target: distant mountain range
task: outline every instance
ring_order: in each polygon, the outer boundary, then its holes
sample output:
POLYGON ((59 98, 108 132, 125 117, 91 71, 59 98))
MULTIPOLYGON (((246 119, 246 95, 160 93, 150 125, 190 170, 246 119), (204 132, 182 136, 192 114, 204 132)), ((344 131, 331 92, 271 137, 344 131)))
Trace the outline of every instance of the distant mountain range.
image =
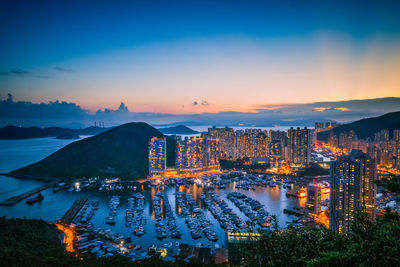
POLYGON ((103 132, 111 128, 90 127, 82 129, 74 129, 55 127, 42 128, 36 127, 25 127, 7 126, 0 129, 0 139, 25 139, 36 138, 53 137, 57 137, 63 139, 70 139, 79 138, 79 135, 95 135, 103 132))
MULTIPOLYGON (((152 137, 160 137, 164 136, 160 131, 145 123, 127 123, 111 129, 94 136, 74 142, 57 151, 46 158, 40 161, 16 170, 9 173, 10 176, 18 177, 75 179, 85 177, 92 177, 99 176, 104 178, 109 177, 120 177, 123 179, 144 179, 148 174, 148 143, 152 137)), ((174 165, 175 159, 175 151, 176 143, 172 137, 167 137, 167 153, 168 157, 167 161, 167 165, 174 165)))
POLYGON ((175 126, 164 128, 160 128, 158 129, 161 133, 171 135, 189 135, 198 134, 199 132, 192 129, 186 126, 182 125, 177 125, 179 126, 175 126))
POLYGON ((318 133, 317 136, 318 140, 324 141, 328 141, 330 134, 333 133, 338 137, 341 133, 350 132, 352 129, 359 139, 365 139, 369 138, 373 139, 375 133, 385 129, 390 131, 390 137, 392 137, 393 130, 400 129, 400 112, 391 112, 378 117, 368 118, 360 120, 350 123, 339 126, 331 130, 318 133))

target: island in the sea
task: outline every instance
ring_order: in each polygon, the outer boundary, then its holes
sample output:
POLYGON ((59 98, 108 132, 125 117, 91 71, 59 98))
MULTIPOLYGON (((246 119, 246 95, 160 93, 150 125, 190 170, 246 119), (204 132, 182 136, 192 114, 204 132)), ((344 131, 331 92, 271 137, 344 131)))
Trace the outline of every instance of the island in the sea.
POLYGON ((186 126, 182 125, 179 125, 177 126, 168 127, 164 128, 160 128, 158 129, 161 133, 169 135, 192 135, 200 133, 186 126))

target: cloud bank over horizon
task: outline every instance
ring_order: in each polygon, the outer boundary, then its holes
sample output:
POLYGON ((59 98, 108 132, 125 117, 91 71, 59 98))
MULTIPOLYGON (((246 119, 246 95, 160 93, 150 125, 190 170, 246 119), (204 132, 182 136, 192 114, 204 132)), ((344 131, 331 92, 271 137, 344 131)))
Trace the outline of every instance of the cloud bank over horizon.
MULTIPOLYGON (((95 121, 102 121, 107 126, 113 126, 133 121, 143 121, 153 125, 172 125, 183 124, 189 126, 201 125, 230 126, 236 126, 240 125, 247 126, 313 126, 316 121, 335 121, 343 123, 368 117, 372 117, 395 111, 400 111, 400 98, 396 97, 330 102, 317 102, 305 104, 257 105, 257 112, 242 112, 232 111, 212 113, 190 114, 178 114, 143 112, 132 112, 122 101, 118 109, 100 109, 93 113, 76 104, 58 100, 45 103, 33 103, 29 101, 15 101, 12 95, 8 94, 7 98, 0 101, 0 126, 12 125, 21 126, 56 126, 77 128, 93 125, 95 121)), ((208 105, 207 101, 201 101, 200 105, 208 105)))

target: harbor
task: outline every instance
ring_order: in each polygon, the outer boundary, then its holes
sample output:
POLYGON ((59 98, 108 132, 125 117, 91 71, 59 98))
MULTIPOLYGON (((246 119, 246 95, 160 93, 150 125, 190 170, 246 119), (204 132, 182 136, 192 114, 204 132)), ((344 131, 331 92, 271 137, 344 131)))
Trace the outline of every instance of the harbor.
POLYGON ((227 235, 235 234, 241 236, 270 230, 271 216, 275 215, 278 219, 278 223, 282 226, 289 222, 298 223, 298 214, 305 214, 304 205, 301 198, 288 197, 287 193, 295 194, 300 188, 288 177, 248 174, 240 172, 227 172, 198 178, 151 180, 134 187, 120 179, 107 179, 93 183, 82 181, 58 185, 61 189, 54 193, 50 188, 43 192, 54 196, 64 196, 75 197, 75 201, 59 222, 65 225, 72 225, 76 235, 74 241, 74 253, 93 254, 100 258, 118 254, 128 255, 133 261, 156 257, 167 260, 186 259, 194 256, 209 260, 212 255, 223 253, 227 245, 227 235))
POLYGON ((269 217, 275 214, 281 227, 285 227, 288 222, 298 223, 298 217, 284 212, 285 209, 292 210, 305 209, 305 198, 290 197, 291 193, 295 195, 308 180, 306 178, 284 175, 255 174, 237 171, 231 171, 200 177, 174 178, 137 181, 127 181, 118 177, 102 179, 95 177, 46 184, 38 181, 24 180, 7 177, 2 178, 10 185, 15 184, 14 191, 7 191, 7 199, 20 194, 27 200, 33 199, 31 205, 22 200, 10 206, 0 206, 0 212, 11 217, 24 217, 41 219, 51 222, 57 222, 57 226, 65 232, 66 247, 73 253, 88 253, 100 257, 121 254, 126 254, 134 261, 154 257, 162 257, 166 260, 197 258, 207 263, 213 255, 224 258, 226 254, 226 235, 238 234, 245 236, 251 231, 268 230, 269 217), (30 185, 26 190, 29 194, 21 190, 25 184, 30 185), (43 198, 38 199, 38 188, 43 198))
POLYGON ((34 189, 30 190, 26 192, 10 198, 4 201, 0 202, 0 206, 9 206, 14 205, 23 200, 36 194, 40 193, 40 192, 53 186, 58 183, 58 180, 55 181, 51 182, 50 182, 44 185, 34 189))

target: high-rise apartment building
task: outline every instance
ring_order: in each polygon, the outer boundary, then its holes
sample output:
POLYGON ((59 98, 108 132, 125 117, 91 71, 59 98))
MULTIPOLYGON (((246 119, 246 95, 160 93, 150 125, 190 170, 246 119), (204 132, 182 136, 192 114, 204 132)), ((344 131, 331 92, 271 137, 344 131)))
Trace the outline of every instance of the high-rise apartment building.
POLYGON ((194 172, 198 172, 211 169, 218 170, 220 166, 219 163, 220 156, 219 147, 219 143, 218 139, 204 135, 200 137, 180 139, 177 141, 176 158, 176 168, 180 173, 187 172, 187 173, 194 172))
POLYGON ((298 128, 294 130, 292 126, 288 131, 288 136, 289 140, 288 144, 289 162, 295 164, 305 165, 310 162, 311 146, 311 142, 312 138, 311 135, 311 131, 306 127, 303 129, 298 128))
POLYGON ((276 167, 279 168, 281 160, 283 160, 283 153, 282 144, 281 140, 272 140, 270 143, 270 162, 272 167, 276 167))
POLYGON ((233 129, 228 127, 220 128, 213 127, 208 129, 207 135, 210 137, 214 139, 218 139, 219 145, 219 151, 221 155, 221 157, 226 158, 230 158, 234 157, 234 133, 235 133, 233 129))
POLYGON ((159 174, 164 171, 165 171, 166 167, 166 139, 165 137, 157 138, 159 137, 155 137, 150 139, 149 146, 149 174, 152 175, 159 174))
POLYGON ((389 131, 384 129, 379 132, 375 133, 374 138, 375 142, 384 142, 389 140, 389 131))
POLYGON ((321 211, 321 210, 322 189, 321 184, 317 183, 312 183, 307 186, 307 197, 306 206, 309 211, 313 214, 318 215, 321 211))
POLYGON ((395 167, 399 172, 400 170, 400 130, 398 129, 397 129, 393 131, 393 143, 395 154, 394 152, 395 167))
POLYGON ((341 133, 339 136, 339 147, 342 148, 347 149, 345 150, 350 151, 353 149, 352 146, 353 141, 356 140, 356 137, 353 130, 352 130, 349 132, 341 133))
POLYGON ((354 218, 354 212, 358 209, 366 214, 370 220, 375 220, 375 210, 376 186, 374 182, 376 178, 376 169, 374 160, 360 150, 353 150, 349 155, 340 157, 335 161, 331 162, 330 173, 331 171, 330 183, 331 187, 330 204, 330 228, 339 233, 347 233, 354 218))
POLYGON ((243 156, 245 156, 251 158, 264 158, 268 156, 269 154, 269 141, 268 137, 266 133, 259 130, 250 129, 246 129, 245 134, 244 132, 243 151, 243 156))
POLYGON ((204 167, 209 168, 215 169, 219 169, 220 165, 220 159, 219 144, 219 140, 215 138, 207 137, 209 136, 205 136, 203 137, 204 155, 204 159, 203 163, 204 167))

